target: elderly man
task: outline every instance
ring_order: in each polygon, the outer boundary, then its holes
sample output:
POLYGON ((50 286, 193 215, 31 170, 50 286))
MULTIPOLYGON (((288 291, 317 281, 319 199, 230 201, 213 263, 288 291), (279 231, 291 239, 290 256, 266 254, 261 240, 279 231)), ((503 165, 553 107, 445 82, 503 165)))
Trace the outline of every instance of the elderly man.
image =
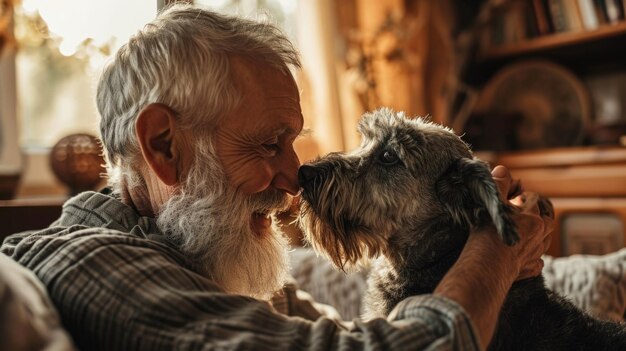
MULTIPOLYGON (((62 216, 47 229, 31 234, 15 234, 4 243, 1 251, 33 271, 44 284, 79 348, 93 350, 149 350, 234 348, 269 349, 396 349, 447 348, 478 349, 489 343, 503 299, 514 280, 539 274, 551 224, 549 219, 540 217, 536 203, 526 203, 515 218, 523 239, 516 247, 505 247, 491 227, 473 232, 459 260, 432 295, 411 297, 400 303, 387 320, 357 321, 349 329, 296 298, 293 286, 285 285, 287 274, 286 240, 272 229, 270 215, 288 206, 291 197, 299 192, 297 177, 299 162, 292 145, 303 126, 298 90, 288 66, 299 66, 298 56, 289 41, 272 26, 179 5, 169 8, 121 48, 100 79, 97 98, 101 119, 101 132, 110 171, 110 193, 84 192, 65 203, 62 216)), ((507 194, 512 181, 503 166, 493 172, 502 194, 507 194)))

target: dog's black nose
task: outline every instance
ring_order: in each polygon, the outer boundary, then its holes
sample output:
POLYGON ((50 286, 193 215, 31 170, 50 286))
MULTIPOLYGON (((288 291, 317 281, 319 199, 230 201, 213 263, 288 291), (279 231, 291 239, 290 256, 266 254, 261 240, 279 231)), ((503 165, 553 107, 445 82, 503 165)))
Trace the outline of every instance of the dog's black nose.
POLYGON ((299 168, 298 173, 298 179, 301 187, 303 187, 309 183, 317 177, 319 173, 316 167, 304 165, 303 165, 299 168))

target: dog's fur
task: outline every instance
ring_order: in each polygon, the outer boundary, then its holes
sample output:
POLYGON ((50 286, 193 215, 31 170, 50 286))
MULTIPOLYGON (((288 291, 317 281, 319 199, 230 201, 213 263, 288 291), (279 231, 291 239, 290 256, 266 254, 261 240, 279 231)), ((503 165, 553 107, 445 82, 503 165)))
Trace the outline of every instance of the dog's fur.
MULTIPOLYGON (((517 209, 501 200, 487 164, 474 158, 469 147, 449 129, 422 119, 409 119, 387 108, 364 115, 359 124, 359 131, 363 138, 360 147, 348 154, 334 153, 303 166, 298 174, 303 187, 300 222, 309 242, 319 251, 324 252, 337 267, 344 269, 373 260, 373 266, 368 282, 369 288, 365 300, 366 318, 385 317, 400 300, 412 295, 431 293, 459 256, 471 229, 492 221, 505 243, 513 245, 520 239, 510 214, 517 209)), ((626 330, 624 325, 593 319, 565 299, 546 289, 542 276, 514 283, 501 310, 497 329, 488 349, 495 350, 626 350, 626 330)))

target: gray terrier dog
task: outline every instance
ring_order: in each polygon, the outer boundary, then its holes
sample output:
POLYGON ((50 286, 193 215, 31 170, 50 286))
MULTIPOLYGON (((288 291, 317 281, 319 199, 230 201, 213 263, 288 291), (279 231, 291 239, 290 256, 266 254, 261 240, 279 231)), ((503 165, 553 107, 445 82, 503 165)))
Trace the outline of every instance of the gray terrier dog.
MULTIPOLYGON (((492 221, 505 244, 513 245, 520 239, 510 214, 517 209, 501 200, 487 164, 475 158, 467 145, 449 129, 422 119, 409 119, 387 108, 363 115, 358 129, 363 138, 360 147, 348 154, 333 153, 301 167, 298 177, 303 188, 301 205, 300 224, 313 248, 324 253, 337 267, 344 269, 373 261, 368 283, 369 288, 365 298, 366 318, 385 317, 396 304, 409 296, 431 293, 460 255, 471 229, 492 221)), ((496 350, 626 350, 626 332, 623 325, 593 319, 563 298, 546 289, 542 276, 516 282, 511 289, 502 308, 497 330, 488 349, 496 350)), ((545 214, 553 213, 548 201, 540 201, 540 209, 545 214)), ((519 193, 519 187, 512 192, 519 193)))

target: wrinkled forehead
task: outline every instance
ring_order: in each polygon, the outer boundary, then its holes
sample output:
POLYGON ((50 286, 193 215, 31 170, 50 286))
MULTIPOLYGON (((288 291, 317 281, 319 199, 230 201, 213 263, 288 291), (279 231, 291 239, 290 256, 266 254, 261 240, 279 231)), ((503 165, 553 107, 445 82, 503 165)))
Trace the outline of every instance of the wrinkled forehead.
POLYGON ((237 56, 231 56, 229 60, 230 65, 231 75, 238 90, 244 92, 249 95, 263 99, 280 98, 299 99, 299 93, 294 79, 285 65, 284 70, 262 61, 257 61, 237 56))

